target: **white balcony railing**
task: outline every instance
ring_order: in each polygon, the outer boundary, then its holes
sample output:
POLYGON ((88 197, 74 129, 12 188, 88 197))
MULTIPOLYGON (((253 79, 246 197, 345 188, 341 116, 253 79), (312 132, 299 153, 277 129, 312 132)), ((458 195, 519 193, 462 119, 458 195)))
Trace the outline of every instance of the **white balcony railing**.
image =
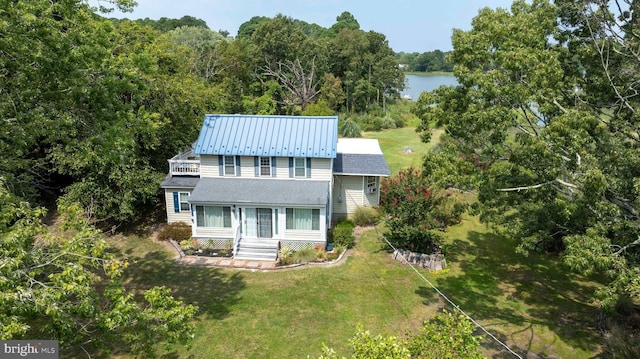
POLYGON ((170 167, 170 174, 173 176, 200 176, 200 160, 193 160, 173 159, 168 160, 170 167))

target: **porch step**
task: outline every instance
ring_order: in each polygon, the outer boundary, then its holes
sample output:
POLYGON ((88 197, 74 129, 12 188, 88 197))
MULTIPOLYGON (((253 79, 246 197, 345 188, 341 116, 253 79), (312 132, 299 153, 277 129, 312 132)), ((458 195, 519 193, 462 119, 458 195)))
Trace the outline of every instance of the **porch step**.
POLYGON ((238 243, 237 253, 234 257, 235 259, 246 260, 252 260, 273 261, 277 260, 279 240, 251 239, 241 239, 238 243))

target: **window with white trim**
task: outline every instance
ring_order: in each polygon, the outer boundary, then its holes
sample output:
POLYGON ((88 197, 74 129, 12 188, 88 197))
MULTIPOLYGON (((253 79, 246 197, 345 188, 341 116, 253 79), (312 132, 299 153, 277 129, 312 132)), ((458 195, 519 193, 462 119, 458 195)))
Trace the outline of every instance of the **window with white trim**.
POLYGON ((306 177, 306 158, 298 157, 294 159, 294 176, 297 177, 306 177))
POLYGON ((189 212, 190 210, 190 205, 188 201, 190 194, 189 192, 179 192, 179 206, 180 212, 189 212))
POLYGON ((320 209, 287 208, 286 209, 286 229, 291 230, 320 230, 320 209))
POLYGON ((377 184, 376 177, 374 177, 370 176, 366 178, 366 189, 367 193, 375 193, 377 189, 377 184))
POLYGON ((271 158, 269 157, 260 157, 259 161, 260 167, 260 175, 263 176, 271 176, 271 158))
POLYGON ((224 175, 227 176, 235 176, 235 169, 236 161, 235 156, 224 156, 224 175))
POLYGON ((197 227, 220 228, 231 228, 231 207, 211 206, 196 206, 196 223, 197 227))

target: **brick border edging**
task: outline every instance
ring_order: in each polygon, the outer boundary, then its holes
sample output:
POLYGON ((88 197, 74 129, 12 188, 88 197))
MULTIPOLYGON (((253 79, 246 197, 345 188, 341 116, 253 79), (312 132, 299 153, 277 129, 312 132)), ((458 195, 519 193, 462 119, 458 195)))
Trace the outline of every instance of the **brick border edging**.
POLYGON ((176 265, 190 266, 211 267, 232 269, 256 271, 274 271, 292 269, 298 269, 303 266, 316 267, 332 267, 343 264, 343 259, 348 251, 348 249, 341 253, 339 257, 336 260, 328 262, 319 262, 297 263, 284 266, 275 266, 271 268, 253 268, 229 266, 214 264, 198 264, 196 265, 182 262, 185 257, 198 257, 194 256, 186 255, 177 242, 171 239, 169 242, 173 248, 177 251, 178 257, 175 261, 176 265))

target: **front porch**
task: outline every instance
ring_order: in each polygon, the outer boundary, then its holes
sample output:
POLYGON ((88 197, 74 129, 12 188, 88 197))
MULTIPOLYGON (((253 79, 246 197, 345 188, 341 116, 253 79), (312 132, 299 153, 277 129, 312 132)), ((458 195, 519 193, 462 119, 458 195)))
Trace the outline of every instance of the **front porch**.
POLYGON ((219 240, 227 241, 226 246, 233 251, 233 257, 237 259, 265 260, 276 261, 279 249, 285 247, 294 250, 326 245, 327 228, 330 220, 327 215, 328 199, 330 195, 328 181, 307 181, 264 179, 235 179, 231 181, 224 178, 201 178, 189 197, 188 201, 191 207, 192 236, 200 241, 219 240))

